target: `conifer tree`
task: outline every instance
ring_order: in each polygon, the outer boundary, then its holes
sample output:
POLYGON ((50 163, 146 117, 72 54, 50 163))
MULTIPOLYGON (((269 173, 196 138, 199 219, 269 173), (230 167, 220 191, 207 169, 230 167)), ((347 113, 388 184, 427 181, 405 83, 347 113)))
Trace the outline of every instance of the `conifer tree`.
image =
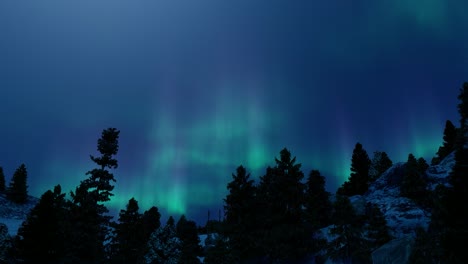
POLYGON ((418 170, 420 174, 424 177, 426 176, 426 172, 429 167, 429 166, 424 158, 420 157, 417 161, 418 165, 418 170))
POLYGON ((181 250, 178 263, 197 264, 201 263, 198 257, 201 257, 203 253, 203 250, 200 245, 200 239, 198 236, 196 224, 194 221, 188 221, 184 215, 182 215, 177 223, 176 228, 176 234, 179 239, 181 243, 181 250))
POLYGON ((467 137, 468 133, 468 82, 465 82, 458 97, 460 101, 458 108, 461 117, 460 124, 460 129, 461 133, 456 144, 455 164, 449 177, 450 182, 452 186, 447 193, 445 198, 443 199, 446 212, 444 218, 436 220, 443 223, 444 228, 441 237, 441 243, 444 250, 444 257, 448 262, 455 263, 468 263, 468 254, 465 245, 468 244, 468 227, 466 224, 468 220, 468 150, 467 145, 468 141, 467 137))
POLYGON ((349 180, 343 184, 343 186, 339 189, 339 193, 346 196, 361 195, 365 193, 368 189, 369 181, 369 171, 371 163, 367 153, 363 148, 362 144, 357 143, 353 151, 351 167, 351 174, 349 180))
POLYGON ((468 127, 468 83, 465 81, 458 97, 460 102, 458 105, 458 111, 461 117, 460 122, 460 127, 457 131, 457 139, 455 143, 455 164, 449 177, 450 187, 438 185, 434 193, 434 208, 431 217, 431 221, 428 232, 420 234, 420 238, 413 253, 413 259, 420 259, 426 262, 428 258, 432 260, 432 263, 468 263, 468 256, 465 245, 468 244, 468 228, 466 224, 468 221, 468 153, 467 145, 468 127), (437 246, 428 245, 420 240, 426 240, 428 236, 433 243, 437 246), (432 251, 433 255, 429 256, 421 253, 432 251))
POLYGON ((304 176, 300 168, 302 164, 296 164, 296 157, 292 158, 290 152, 285 148, 280 153, 280 158, 275 160, 277 165, 272 168, 268 166, 266 175, 260 178, 259 195, 261 206, 261 214, 264 220, 264 225, 259 236, 262 238, 261 244, 265 255, 273 262, 278 261, 289 262, 298 260, 304 257, 309 247, 310 237, 305 231, 306 229, 303 210, 304 202, 304 184, 301 182, 304 176))
POLYGON ((4 171, 3 173, 3 169, 4 168, 0 167, 0 193, 4 193, 6 189, 4 171))
POLYGON ((146 244, 142 237, 142 229, 141 220, 142 216, 139 212, 138 202, 132 197, 127 204, 126 210, 121 210, 119 216, 119 222, 115 225, 115 229, 114 231, 115 235, 112 240, 112 256, 111 263, 121 264, 130 263, 137 263, 143 248, 146 244))
POLYGON ((341 261, 344 263, 363 263, 368 261, 370 256, 367 243, 362 235, 362 229, 360 225, 359 220, 351 203, 348 197, 343 195, 338 195, 333 205, 334 207, 333 219, 334 225, 332 229, 330 230, 331 234, 337 237, 329 244, 329 248, 327 253, 330 258, 341 261))
POLYGON ((112 157, 118 153, 118 140, 120 131, 113 128, 103 130, 101 137, 98 141, 97 148, 101 155, 100 157, 89 156, 100 167, 87 172, 89 178, 82 181, 75 191, 71 193, 72 200, 71 209, 71 216, 76 228, 71 236, 75 242, 74 246, 70 251, 73 261, 88 263, 102 263, 105 258, 105 254, 104 241, 108 240, 110 235, 110 220, 112 217, 105 214, 109 211, 103 203, 109 201, 114 187, 111 182, 115 182, 114 175, 107 170, 114 169, 118 166, 117 160, 112 157))
POLYGON ((176 235, 176 231, 175 227, 174 220, 171 215, 164 227, 159 227, 156 231, 152 233, 147 245, 148 249, 145 258, 145 263, 150 264, 177 264, 179 260, 181 243, 179 238, 176 235))
POLYGON ((13 176, 8 189, 7 194, 8 199, 16 203, 22 204, 26 202, 28 197, 27 188, 27 172, 25 164, 21 164, 15 172, 13 176))
POLYGON ((146 241, 148 240, 151 234, 161 226, 160 219, 161 216, 157 207, 153 206, 148 210, 143 213, 141 220, 142 230, 143 236, 143 240, 146 241))
POLYGON ((66 244, 70 242, 65 235, 64 231, 68 229, 67 224, 67 216, 68 212, 65 199, 65 194, 61 192, 61 188, 58 184, 53 191, 49 190, 42 195, 37 205, 30 212, 26 220, 21 226, 18 231, 18 235, 19 239, 18 244, 18 258, 23 260, 23 263, 62 263, 66 262, 66 244))
POLYGON ((141 239, 140 244, 142 245, 138 254, 138 259, 135 263, 145 263, 146 261, 144 257, 148 252, 148 246, 147 246, 151 236, 157 229, 161 227, 160 217, 161 216, 157 207, 153 206, 142 214, 140 221, 138 225, 141 239))
POLYGON ((405 169, 405 173, 400 187, 400 192, 402 196, 412 199, 418 203, 422 202, 424 198, 425 199, 427 183, 421 171, 424 170, 420 167, 426 167, 417 161, 413 154, 409 154, 405 169))
POLYGON ((375 181, 378 178, 387 170, 394 164, 388 156, 386 152, 384 152, 376 151, 372 160, 369 172, 369 177, 371 181, 375 181))
POLYGON ((368 203, 366 207, 368 221, 367 230, 367 237, 369 240, 371 246, 372 244, 372 250, 376 249, 391 240, 392 238, 390 234, 388 225, 386 220, 381 210, 376 204, 368 203))
POLYGON ((431 163, 432 165, 436 165, 438 164, 447 156, 453 151, 455 150, 455 146, 457 138, 457 130, 456 128, 450 120, 447 120, 446 123, 444 131, 443 139, 444 141, 442 146, 440 146, 437 152, 435 157, 433 158, 431 163))
POLYGON ((257 237, 255 232, 259 229, 256 219, 256 210, 258 210, 256 204, 256 188, 253 182, 243 166, 239 166, 237 169, 237 174, 232 176, 233 179, 227 186, 229 193, 225 199, 225 215, 226 235, 229 239, 229 245, 233 253, 233 256, 237 257, 239 261, 243 262, 256 256, 259 252, 257 244, 257 237))
POLYGON ((327 226, 331 224, 332 205, 330 199, 330 193, 325 190, 325 177, 322 176, 318 170, 312 170, 309 175, 306 184, 305 207, 306 222, 307 222, 309 226, 309 230, 313 232, 319 229, 327 226))
POLYGON ((207 250, 206 255, 203 262, 205 264, 227 264, 238 263, 233 257, 228 245, 227 239, 224 235, 220 234, 219 234, 214 237, 213 245, 209 246, 208 246, 207 250))

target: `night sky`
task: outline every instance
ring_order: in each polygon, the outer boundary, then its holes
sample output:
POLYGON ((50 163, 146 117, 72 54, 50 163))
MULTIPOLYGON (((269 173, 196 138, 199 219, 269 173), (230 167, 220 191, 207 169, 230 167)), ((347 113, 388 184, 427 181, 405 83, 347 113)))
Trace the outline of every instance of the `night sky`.
POLYGON ((261 1, 251 0, 219 1, 146 0, 16 1, 0 1, 0 162, 8 180, 21 163, 27 164, 29 193, 38 196, 58 183, 67 191, 72 190, 95 165, 89 159, 90 154, 97 155, 96 144, 103 128, 115 127, 120 130, 119 168, 115 172, 116 179, 115 196, 108 206, 114 210, 123 209, 130 197, 135 197, 143 210, 156 204, 165 216, 185 214, 203 223, 210 208, 215 216, 227 192, 226 186, 237 166, 243 164, 256 180, 262 175, 283 147, 287 147, 302 165, 306 176, 311 169, 319 169, 326 178, 328 189, 333 192, 349 176, 351 155, 356 142, 361 142, 371 157, 374 150, 386 151, 394 162, 404 161, 410 153, 430 159, 441 143, 445 122, 448 118, 458 125, 457 96, 463 82, 468 80, 468 0, 387 0, 261 1))

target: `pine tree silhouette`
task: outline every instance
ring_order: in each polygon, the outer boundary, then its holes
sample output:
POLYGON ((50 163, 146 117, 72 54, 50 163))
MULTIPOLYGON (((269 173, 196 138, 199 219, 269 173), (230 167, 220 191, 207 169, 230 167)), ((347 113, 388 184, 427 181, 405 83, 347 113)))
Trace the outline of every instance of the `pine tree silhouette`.
POLYGON ((272 168, 268 166, 266 175, 260 178, 259 193, 259 200, 261 204, 259 207, 264 224, 260 234, 261 239, 260 243, 263 248, 264 255, 271 261, 279 261, 288 262, 297 261, 304 257, 310 247, 310 236, 305 232, 306 228, 303 209, 304 205, 304 184, 301 182, 304 176, 301 170, 301 164, 296 164, 296 157, 292 158, 290 152, 285 148, 280 153, 280 159, 275 158, 276 166, 272 168))
POLYGON ((164 227, 160 227, 154 232, 151 235, 147 245, 148 250, 145 256, 145 263, 154 264, 177 264, 179 260, 181 244, 180 239, 176 235, 176 231, 173 217, 171 215, 164 227))
POLYGON ((18 258, 23 260, 23 263, 64 263, 66 260, 66 245, 68 242, 64 231, 68 229, 67 224, 67 216, 68 212, 65 199, 65 194, 61 192, 61 188, 58 184, 53 191, 49 190, 42 195, 37 205, 30 212, 26 220, 21 226, 18 231, 18 258))
POLYGON ((109 211, 103 203, 110 200, 114 186, 112 184, 115 180, 113 174, 108 171, 108 169, 117 168, 117 160, 112 157, 117 154, 118 146, 119 131, 114 128, 110 128, 103 131, 101 136, 98 140, 98 150, 102 155, 99 157, 89 156, 100 167, 87 172, 88 178, 82 181, 75 191, 71 193, 72 202, 70 211, 72 219, 75 225, 75 229, 70 235, 75 242, 70 254, 73 261, 85 263, 102 263, 106 257, 104 245, 104 241, 108 240, 110 235, 110 220, 112 217, 105 214, 109 211))
POLYGON ((27 172, 25 164, 21 164, 17 170, 15 172, 10 183, 9 187, 7 191, 7 195, 8 199, 16 203, 17 203, 21 204, 26 203, 28 197, 27 188, 28 188, 27 183, 27 172))
POLYGON ((339 188, 338 193, 341 195, 351 196, 356 195, 361 195, 365 193, 368 189, 369 183, 369 171, 371 163, 367 153, 363 148, 362 144, 357 143, 353 151, 351 167, 351 174, 349 180, 343 184, 343 186, 339 188))
POLYGON ((370 241, 370 245, 372 245, 372 250, 376 249, 386 243, 392 239, 387 222, 381 210, 376 204, 368 203, 366 206, 367 216, 368 220, 368 224, 366 228, 367 230, 367 236, 370 241))
POLYGON ((442 246, 446 252, 444 256, 450 263, 468 263, 468 254, 464 245, 468 244, 468 227, 466 224, 468 221, 468 153, 467 145, 468 141, 467 137, 468 135, 468 83, 465 81, 458 97, 460 101, 458 108, 461 117, 460 121, 461 125, 460 129, 461 133, 456 144, 455 164, 449 177, 452 187, 448 192, 444 200, 445 202, 446 218, 442 220, 444 224, 445 228, 442 235, 442 246))
POLYGON ((231 176, 233 179, 227 186, 229 193, 224 200, 225 202, 225 213, 226 219, 225 223, 226 227, 226 235, 229 240, 229 245, 237 261, 244 262, 247 260, 257 257, 260 253, 257 243, 258 239, 256 233, 260 227, 259 226, 259 221, 257 221, 257 207, 256 188, 253 182, 250 178, 250 174, 247 174, 246 169, 242 166, 237 167, 237 174, 231 176))
POLYGON ((322 176, 318 170, 312 170, 309 175, 306 184, 305 206, 306 220, 309 225, 311 231, 313 232, 319 229, 327 226, 331 224, 332 205, 330 201, 330 193, 325 190, 325 177, 322 176))
POLYGON ((456 128, 450 120, 447 120, 446 123, 444 131, 443 139, 444 141, 442 146, 440 146, 436 154, 436 157, 433 158, 431 163, 432 165, 436 165, 438 164, 447 156, 453 151, 455 150, 455 147, 457 139, 457 130, 456 128))
POLYGON ((376 151, 372 160, 371 165, 369 172, 369 175, 370 181, 374 181, 378 178, 387 170, 394 164, 388 156, 386 152, 384 152, 376 151))
POLYGON ((400 192, 402 196, 412 199, 416 202, 421 204, 426 197, 427 193, 427 182, 422 171, 425 171, 427 168, 424 159, 421 161, 417 161, 413 154, 409 154, 405 169, 405 173, 400 187, 400 192))
POLYGON ((181 243, 181 250, 179 258, 179 263, 195 264, 199 264, 201 263, 198 257, 201 257, 203 253, 203 250, 200 245, 200 239, 198 236, 196 224, 194 221, 190 221, 186 219, 185 215, 182 215, 177 223, 176 228, 176 235, 179 239, 181 243))
POLYGON ((120 210, 118 222, 115 226, 114 235, 111 245, 112 250, 111 263, 119 264, 130 263, 137 263, 141 256, 142 248, 146 245, 146 241, 143 241, 141 220, 142 216, 139 212, 138 202, 133 198, 131 198, 128 203, 125 210, 120 210))
POLYGON ((338 260, 347 263, 364 263, 368 262, 370 255, 367 243, 362 234, 362 228, 359 222, 360 222, 348 197, 343 195, 337 195, 336 200, 333 205, 334 209, 333 218, 334 225, 330 232, 337 237, 329 244, 327 255, 334 260, 338 260))

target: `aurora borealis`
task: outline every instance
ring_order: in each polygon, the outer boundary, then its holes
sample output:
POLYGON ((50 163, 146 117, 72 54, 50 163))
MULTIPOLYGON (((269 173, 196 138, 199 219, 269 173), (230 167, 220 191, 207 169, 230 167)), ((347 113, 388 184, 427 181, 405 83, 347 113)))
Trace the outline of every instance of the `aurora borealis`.
POLYGON ((155 204, 165 214, 185 214, 200 221, 206 221, 206 211, 221 208, 227 185, 237 165, 243 164, 254 178, 261 176, 283 147, 287 147, 302 165, 306 176, 311 169, 319 169, 327 179, 328 188, 331 192, 348 177, 353 146, 359 141, 371 156, 375 150, 386 151, 394 162, 404 161, 409 153, 431 159, 441 142, 446 118, 458 123, 456 107, 458 90, 468 78, 468 29, 467 2, 438 0, 276 1, 245 0, 228 2, 215 0, 185 1, 181 0, 141 1, 120 0, 42 1, 25 0, 0 2, 0 163, 8 179, 23 161, 28 169, 30 194, 38 196, 58 183, 66 190, 72 190, 94 165, 88 158, 96 153, 96 142, 103 128, 114 127, 120 129, 119 167, 114 173, 117 180, 114 197, 108 207, 122 209, 131 197, 135 197, 144 210, 155 204))

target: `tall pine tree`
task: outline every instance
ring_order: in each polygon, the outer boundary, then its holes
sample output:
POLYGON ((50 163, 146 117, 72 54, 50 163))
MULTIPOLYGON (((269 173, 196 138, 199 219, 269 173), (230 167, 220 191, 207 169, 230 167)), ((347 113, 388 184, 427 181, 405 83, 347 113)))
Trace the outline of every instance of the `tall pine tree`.
POLYGON ((443 140, 443 145, 439 147, 435 157, 432 160, 432 165, 436 165, 438 164, 447 156, 453 151, 455 150, 455 146, 457 138, 457 130, 456 128, 450 120, 447 120, 446 123, 444 131, 443 140))
POLYGON ((147 245, 148 250, 145 256, 145 263, 150 264, 175 264, 179 263, 180 252, 181 248, 181 244, 180 239, 176 236, 176 232, 174 220, 172 216, 171 216, 164 227, 160 227, 154 232, 151 235, 147 245))
POLYGON ((203 254, 203 250, 200 245, 200 239, 198 235, 197 230, 196 224, 194 221, 190 221, 186 219, 185 215, 182 215, 177 223, 176 228, 176 235, 179 239, 181 243, 181 250, 178 263, 197 264, 201 263, 198 257, 201 257, 203 254))
POLYGON ((416 160, 413 154, 409 154, 408 157, 407 163, 406 163, 404 176, 400 188, 400 192, 402 196, 409 198, 413 200, 418 203, 422 203, 426 197, 427 193, 427 183, 424 174, 422 173, 423 169, 425 171, 426 166, 424 165, 425 161, 424 162, 416 160))
POLYGON ((367 233, 367 237, 369 241, 371 246, 371 250, 374 250, 391 240, 392 238, 387 222, 383 214, 378 205, 370 203, 366 204, 366 214, 368 223, 366 227, 367 233))
POLYGON ((144 244, 140 250, 140 253, 138 254, 140 257, 137 263, 145 263, 145 259, 144 256, 148 253, 148 249, 147 245, 151 236, 161 225, 160 218, 161 216, 157 207, 153 206, 148 210, 144 212, 141 218, 140 223, 141 239, 140 243, 144 244))
POLYGON ((15 172, 13 176, 8 189, 7 194, 8 199, 16 203, 17 203, 21 204, 26 203, 28 197, 27 188, 27 172, 25 164, 21 164, 17 170, 15 172))
POLYGON ((468 263, 468 255, 465 244, 468 244, 468 227, 466 224, 468 221, 468 150, 467 146, 468 140, 468 82, 465 82, 458 97, 460 101, 458 108, 461 117, 460 124, 461 133, 456 144, 455 163, 449 178, 452 187, 447 193, 445 198, 443 199, 446 212, 443 219, 437 220, 443 223, 444 227, 442 237, 442 246, 444 250, 444 256, 450 263, 468 263))
POLYGON ((102 263, 106 255, 104 242, 109 239, 110 233, 110 221, 111 217, 105 214, 109 211, 103 203, 109 201, 114 187, 111 182, 115 182, 114 175, 107 170, 117 168, 118 163, 114 156, 118 151, 118 140, 120 131, 114 128, 104 129, 101 136, 98 140, 97 148, 101 155, 98 157, 91 156, 91 158, 99 167, 88 172, 89 178, 81 182, 74 192, 71 193, 72 200, 71 209, 71 216, 76 228, 71 236, 75 243, 70 253, 73 261, 85 263, 102 263))
POLYGON ((53 191, 49 190, 42 195, 37 205, 30 212, 26 220, 21 226, 18 231, 18 242, 17 249, 19 254, 18 259, 22 259, 24 263, 67 263, 66 246, 70 242, 65 234, 69 224, 67 219, 68 211, 65 199, 65 194, 61 192, 61 188, 58 184, 53 191))
POLYGON ((369 171, 371 162, 367 153, 363 148, 362 144, 357 143, 353 151, 351 167, 351 174, 349 180, 343 184, 343 186, 339 188, 338 193, 342 195, 350 196, 357 195, 362 195, 368 190, 369 182, 369 171))
POLYGON ((143 239, 145 241, 147 241, 152 233, 161 226, 160 219, 161 215, 157 207, 153 206, 148 210, 143 213, 141 220, 143 239))
POLYGON ((313 232, 319 229, 327 226, 331 224, 332 205, 330 199, 330 193, 325 190, 325 177, 321 175, 318 170, 312 170, 309 175, 306 183, 305 206, 305 211, 306 221, 308 224, 309 230, 313 232))
POLYGON ((244 262, 257 256, 259 252, 256 233, 258 230, 258 223, 256 215, 257 208, 256 203, 256 188, 253 182, 243 166, 239 166, 237 169, 237 174, 232 176, 233 179, 227 186, 229 193, 225 199, 225 215, 226 235, 229 239, 229 245, 232 251, 233 256, 240 262, 244 262))
POLYGON ((384 152, 376 151, 372 160, 369 172, 369 180, 374 181, 378 178, 387 170, 394 164, 388 156, 386 152, 384 152))
POLYGON ((310 248, 311 236, 305 232, 306 229, 303 212, 304 200, 304 184, 301 182, 304 176, 301 170, 301 164, 296 164, 296 157, 292 158, 291 153, 285 148, 280 153, 280 159, 275 158, 276 166, 272 168, 268 166, 266 175, 261 177, 259 189, 259 196, 261 204, 262 216, 264 220, 264 224, 260 235, 264 253, 270 261, 276 262, 279 261, 288 262, 300 260, 307 254, 308 248, 310 248))
POLYGON ((138 202, 133 198, 131 198, 128 203, 125 210, 121 210, 119 214, 119 218, 114 230, 115 236, 113 237, 111 246, 112 250, 112 254, 111 263, 119 264, 130 263, 137 263, 143 248, 146 244, 142 237, 142 229, 141 220, 142 216, 139 212, 138 202))
POLYGON ((330 258, 346 263, 365 263, 369 262, 370 254, 367 243, 362 234, 362 227, 353 207, 348 197, 343 195, 337 195, 336 200, 333 205, 334 209, 333 218, 334 225, 330 232, 336 237, 330 242, 327 254, 330 258))

